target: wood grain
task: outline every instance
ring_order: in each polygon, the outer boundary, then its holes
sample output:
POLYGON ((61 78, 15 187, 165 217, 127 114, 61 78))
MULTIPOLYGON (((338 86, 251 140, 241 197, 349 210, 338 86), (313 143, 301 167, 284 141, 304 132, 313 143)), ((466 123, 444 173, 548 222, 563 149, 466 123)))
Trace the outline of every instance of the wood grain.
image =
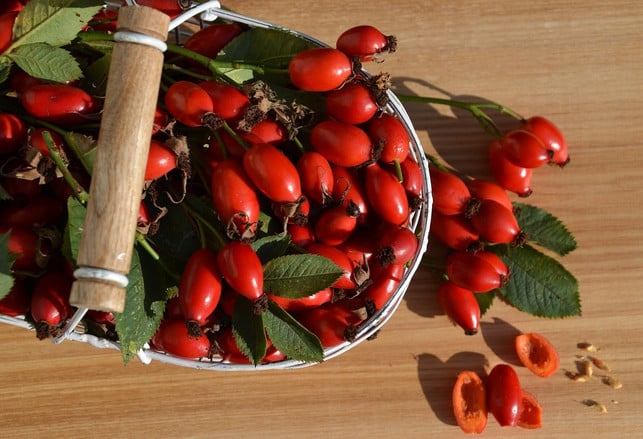
MULTIPOLYGON (((148 45, 131 42, 117 42, 113 51, 100 130, 97 143, 97 150, 84 228, 80 243, 77 262, 79 266, 108 270, 126 276, 131 266, 133 246, 150 142, 149 137, 153 124, 164 57, 162 51, 148 45)), ((126 288, 103 279, 80 278, 73 283, 70 300, 71 304, 79 307, 105 311, 123 312, 125 303, 126 288)), ((168 34, 169 16, 149 7, 125 7, 119 11, 119 31, 130 32, 165 41, 168 34)))
MULTIPOLYGON (((538 396, 544 411, 542 429, 533 432, 500 427, 490 418, 485 437, 578 438, 639 437, 643 420, 643 356, 639 343, 643 336, 643 272, 641 206, 643 129, 639 119, 643 113, 643 12, 638 1, 578 2, 570 0, 529 2, 495 1, 327 1, 323 2, 232 0, 225 4, 239 12, 299 30, 332 44, 341 31, 352 25, 369 23, 399 37, 399 52, 369 70, 391 72, 397 89, 428 95, 476 96, 500 102, 525 115, 544 115, 553 118, 567 135, 572 161, 566 169, 544 168, 535 172, 533 196, 527 201, 557 214, 575 234, 580 248, 564 258, 564 264, 580 281, 584 316, 560 320, 534 319, 498 301, 483 319, 481 334, 468 338, 450 324, 434 302, 437 275, 425 269, 418 272, 400 308, 376 339, 324 364, 295 371, 251 373, 219 373, 189 370, 155 363, 123 365, 118 354, 69 341, 58 345, 37 341, 32 333, 6 326, 0 327, 0 437, 59 437, 324 438, 459 437, 450 406, 450 390, 457 372, 463 369, 486 370, 500 362, 517 363, 511 347, 513 335, 521 331, 538 331, 549 337, 559 350, 562 369, 549 379, 538 378, 523 368, 517 368, 523 387, 538 396), (570 383, 564 370, 575 370, 580 341, 592 341, 623 383, 623 389, 613 390, 596 379, 586 383, 570 383), (580 403, 589 398, 605 404, 610 412, 604 415, 580 403)), ((468 115, 442 108, 416 104, 407 106, 426 149, 469 175, 489 176, 484 153, 489 139, 468 115)))

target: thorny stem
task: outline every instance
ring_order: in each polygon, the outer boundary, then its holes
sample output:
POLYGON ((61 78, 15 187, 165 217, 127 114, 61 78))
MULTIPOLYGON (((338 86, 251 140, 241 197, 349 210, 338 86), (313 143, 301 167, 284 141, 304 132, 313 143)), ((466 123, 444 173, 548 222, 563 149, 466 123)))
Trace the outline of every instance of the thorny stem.
MULTIPOLYGON (((168 44, 166 52, 175 54, 191 60, 201 65, 209 70, 218 77, 225 77, 225 71, 239 69, 250 70, 259 74, 273 73, 280 74, 287 74, 287 70, 283 69, 263 67, 259 65, 233 61, 223 61, 209 58, 179 45, 173 44, 168 44)), ((81 41, 91 46, 91 42, 96 42, 113 41, 113 36, 100 32, 82 32, 78 35, 81 41)))
POLYGON ((207 68, 209 70, 214 74, 221 77, 225 77, 225 70, 250 70, 261 75, 268 73, 287 74, 287 70, 283 69, 269 68, 253 64, 233 61, 221 61, 204 56, 178 45, 173 45, 169 44, 167 51, 181 56, 196 62, 207 68))
POLYGON ((400 101, 405 102, 417 102, 442 105, 463 109, 470 112, 477 120, 483 128, 492 135, 501 138, 502 134, 493 120, 484 110, 489 109, 495 110, 508 115, 520 121, 524 121, 523 117, 513 110, 501 104, 490 102, 473 102, 459 101, 451 99, 423 96, 400 94, 396 94, 400 101))
POLYGON ((160 261, 160 255, 155 251, 147 240, 145 234, 136 231, 135 239, 138 244, 156 261, 160 261))
POLYGON ((86 151, 82 151, 77 142, 73 132, 65 130, 51 123, 26 115, 19 116, 31 124, 41 126, 62 136, 65 143, 72 151, 74 155, 81 163, 86 171, 91 175, 93 167, 93 163, 88 159, 89 153, 92 150, 86 151))
POLYGON ((222 126, 225 131, 240 145, 246 150, 248 149, 248 145, 247 144, 228 123, 224 121, 222 126))
POLYGON ((75 198, 83 204, 86 204, 89 198, 89 194, 75 178, 70 172, 63 160, 61 155, 57 151, 55 143, 49 131, 42 131, 43 140, 44 140, 51 157, 59 171, 61 172, 65 181, 71 188, 75 198))

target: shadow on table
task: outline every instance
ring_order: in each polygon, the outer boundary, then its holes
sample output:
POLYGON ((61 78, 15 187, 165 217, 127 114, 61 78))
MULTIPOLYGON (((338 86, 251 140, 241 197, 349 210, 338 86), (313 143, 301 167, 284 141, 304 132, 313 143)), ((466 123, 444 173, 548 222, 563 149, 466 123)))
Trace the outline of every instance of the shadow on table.
POLYGON ((450 357, 446 362, 442 362, 439 358, 432 354, 426 353, 420 354, 417 358, 418 362, 417 367, 419 381, 426 399, 432 410, 440 421, 449 425, 457 425, 452 408, 452 390, 459 372, 463 370, 472 370, 482 377, 486 375, 486 368, 488 362, 485 356, 479 353, 471 352, 459 352, 450 357))
MULTIPOLYGON (((427 132, 431 145, 442 161, 454 168, 461 174, 481 178, 490 178, 487 162, 488 158, 488 146, 492 138, 491 134, 487 133, 472 114, 463 108, 451 107, 448 112, 443 113, 437 110, 444 105, 402 101, 404 106, 413 122, 416 132, 427 132)), ((411 87, 437 92, 431 93, 432 97, 444 98, 458 101, 482 103, 488 103, 493 101, 483 97, 472 95, 456 95, 440 88, 424 80, 408 77, 394 77, 391 89, 398 95, 419 96, 416 92, 412 91, 411 87)), ((508 115, 492 109, 487 109, 487 113, 495 122, 502 133, 518 126, 518 120, 508 115)), ((425 149, 430 150, 429 145, 425 145, 425 149)))
MULTIPOLYGON (((485 355, 475 352, 464 351, 455 353, 445 363, 435 355, 428 353, 420 354, 417 358, 418 379, 426 399, 432 410, 440 421, 449 425, 457 425, 452 408, 452 390, 459 372, 466 370, 473 370, 484 380, 491 365, 485 355)), ((501 362, 517 366, 521 364, 516 354, 513 343, 515 336, 522 332, 501 318, 495 318, 490 322, 481 322, 481 332, 487 346, 497 355, 501 362)))
POLYGON ((495 317, 490 321, 482 321, 480 324, 480 331, 486 344, 498 357, 502 362, 521 367, 521 363, 516 353, 514 340, 516 336, 522 333, 519 329, 502 319, 495 317))

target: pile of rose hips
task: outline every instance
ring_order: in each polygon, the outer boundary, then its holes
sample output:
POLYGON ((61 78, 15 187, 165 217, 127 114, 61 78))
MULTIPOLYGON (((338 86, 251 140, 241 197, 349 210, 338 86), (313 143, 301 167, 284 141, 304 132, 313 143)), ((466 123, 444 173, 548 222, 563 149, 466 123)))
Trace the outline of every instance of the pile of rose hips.
POLYGON ((430 173, 434 203, 432 217, 431 234, 452 251, 446 256, 445 273, 447 279, 439 286, 437 294, 438 300, 446 315, 469 335, 477 333, 481 313, 479 303, 475 297, 475 293, 485 293, 501 287, 509 280, 510 272, 502 259, 490 250, 496 244, 522 246, 529 237, 520 229, 508 191, 527 198, 532 192, 530 182, 533 169, 550 163, 563 167, 570 161, 565 139, 559 129, 549 120, 543 117, 536 116, 522 121, 520 128, 509 131, 500 138, 492 141, 489 148, 489 162, 495 181, 462 178, 449 170, 434 166, 430 173))
MULTIPOLYGON (((228 362, 246 363, 229 323, 240 296, 250 301, 254 313, 262 313, 271 299, 317 336, 325 349, 354 339, 356 328, 384 306, 399 286, 409 262, 419 253, 419 239, 408 223, 412 213, 423 205, 426 196, 421 167, 410 152, 410 138, 402 122, 386 108, 385 90, 356 67, 394 48, 394 40, 369 26, 359 26, 339 36, 336 48, 314 48, 300 52, 290 60, 287 73, 293 87, 316 95, 325 102, 325 112, 311 126, 293 125, 260 108, 271 91, 265 84, 242 88, 214 78, 197 80, 187 75, 170 83, 161 91, 145 175, 146 198, 141 202, 138 232, 152 236, 164 224, 158 191, 177 172, 186 180, 183 187, 199 195, 207 194, 224 232, 218 244, 211 243, 194 252, 181 271, 177 297, 168 301, 163 321, 150 343, 154 348, 177 356, 196 359, 217 356, 228 362), (321 255, 331 260, 345 272, 330 287, 302 299, 286 299, 264 291, 262 262, 250 243, 259 236, 262 214, 277 220, 292 242, 292 251, 321 255), (190 138, 194 131, 210 133, 206 142, 190 138), (306 129, 306 140, 301 142, 297 133, 306 129)), ((0 301, 0 312, 7 315, 25 315, 37 326, 40 339, 56 335, 75 310, 68 304, 73 262, 64 255, 61 243, 67 217, 66 202, 72 195, 82 200, 91 178, 78 151, 78 137, 69 135, 71 130, 89 136, 96 136, 102 100, 75 83, 52 83, 33 78, 16 68, 3 86, 15 105, 15 111, 0 113, 2 187, 12 199, 1 201, 0 232, 8 235, 9 250, 18 256, 12 267, 16 283, 10 294, 0 301)), ((238 24, 215 23, 192 35, 183 47, 202 56, 211 56, 244 31, 238 24)), ((106 337, 115 337, 114 315, 90 311, 88 327, 106 337)), ((264 362, 280 361, 285 357, 269 340, 264 362)), ((279 101, 269 101, 270 109, 279 104, 282 115, 291 111, 279 101)), ((100 12, 100 29, 112 28, 103 22, 108 14, 100 12)), ((201 71, 190 60, 174 60, 201 71)))

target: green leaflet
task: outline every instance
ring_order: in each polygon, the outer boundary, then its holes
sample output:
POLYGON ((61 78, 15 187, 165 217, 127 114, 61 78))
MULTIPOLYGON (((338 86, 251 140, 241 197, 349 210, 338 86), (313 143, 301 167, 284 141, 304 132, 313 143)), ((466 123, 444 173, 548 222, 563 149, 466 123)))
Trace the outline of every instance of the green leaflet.
POLYGON ((578 244, 575 239, 564 224, 557 218, 550 213, 542 209, 535 206, 514 202, 515 214, 521 229, 527 234, 529 241, 542 247, 552 251, 562 256, 576 249, 578 244))
POLYGON ((83 229, 86 212, 85 206, 73 197, 69 197, 67 204, 68 220, 64 233, 63 250, 64 254, 74 262, 77 260, 80 241, 83 229))
POLYGON ((252 363, 256 365, 262 360, 266 353, 267 343, 262 316, 253 313, 253 305, 251 301, 240 295, 239 295, 236 300, 232 318, 233 326, 233 334, 238 347, 241 351, 252 363))
POLYGON ((221 54, 217 56, 217 60, 226 61, 235 61, 243 59, 245 63, 269 66, 273 68, 287 68, 290 58, 303 50, 314 47, 315 45, 298 37, 288 30, 272 29, 254 28, 242 33, 226 46, 221 54))
POLYGON ((83 28, 100 9, 105 3, 101 0, 30 0, 17 16, 14 26, 14 43, 9 49, 29 44, 46 42, 53 46, 61 46, 70 43, 83 28))
POLYGON ((288 249, 291 243, 290 236, 286 234, 280 234, 276 235, 269 235, 258 239, 250 244, 255 251, 263 264, 274 258, 284 255, 288 249))
POLYGON ((6 233, 0 235, 0 299, 4 298, 10 291, 14 283, 14 279, 11 270, 11 266, 15 258, 13 254, 9 252, 8 244, 9 240, 10 232, 6 233))
POLYGON ((520 310, 540 317, 559 318, 580 315, 581 311, 578 283, 575 277, 557 261, 528 245, 521 247, 504 246, 505 252, 500 254, 510 270, 510 281, 498 291, 504 299, 520 310))
POLYGON ((269 307, 263 314, 263 319, 266 331, 274 346, 291 359, 306 362, 321 362, 323 359, 323 348, 319 339, 274 302, 270 300, 269 307))
POLYGON ((128 275, 129 282, 124 311, 115 314, 116 330, 120 341, 122 358, 126 365, 137 353, 151 338, 158 328, 162 319, 168 294, 168 290, 164 276, 160 273, 156 264, 145 251, 134 251, 130 271, 128 275))
POLYGON ((475 293, 475 297, 480 307, 481 315, 483 315, 489 310, 493 303, 497 290, 493 290, 485 293, 475 293))
POLYGON ((10 58, 6 56, 0 56, 0 84, 4 82, 8 79, 10 73, 11 65, 12 67, 12 62, 10 58))
POLYGON ((76 80, 82 77, 83 73, 74 57, 67 50, 44 43, 32 43, 34 44, 21 45, 8 55, 20 68, 33 77, 46 79, 50 81, 63 82, 76 80))
POLYGON ((33 0, 26 4, 22 11, 17 15, 13 30, 13 43, 6 51, 4 56, 0 57, 0 83, 6 81, 10 65, 14 62, 32 76, 47 80, 59 82, 73 81, 82 77, 82 72, 78 64, 71 54, 60 47, 70 43, 82 29, 100 9, 103 5, 103 0, 33 0))
POLYGON ((343 270, 328 258, 312 254, 295 254, 278 257, 267 262, 264 266, 264 290, 277 296, 289 298, 300 298, 309 296, 330 286, 343 274, 343 270))

